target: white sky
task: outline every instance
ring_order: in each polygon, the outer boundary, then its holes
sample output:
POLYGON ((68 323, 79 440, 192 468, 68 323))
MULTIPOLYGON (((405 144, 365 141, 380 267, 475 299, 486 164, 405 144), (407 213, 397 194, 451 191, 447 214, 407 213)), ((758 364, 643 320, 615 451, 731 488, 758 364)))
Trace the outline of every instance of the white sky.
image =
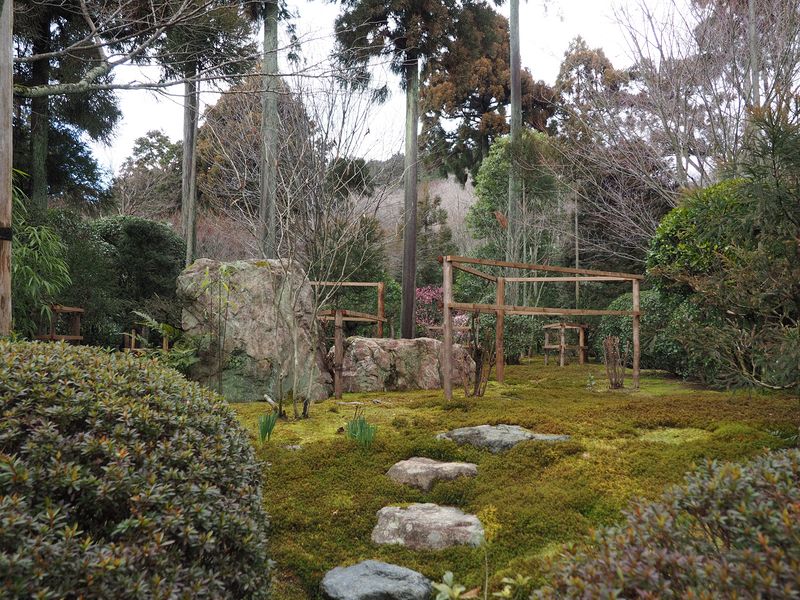
MULTIPOLYGON (((580 34, 591 47, 601 47, 617 67, 628 63, 625 40, 613 17, 613 8, 621 0, 531 0, 520 2, 521 59, 523 67, 527 67, 535 78, 552 84, 556 78, 562 58, 571 40, 580 34)), ((167 95, 144 91, 119 91, 122 118, 111 145, 93 145, 96 155, 102 166, 115 173, 131 151, 134 140, 152 129, 161 129, 174 141, 180 140, 182 135, 182 87, 170 88, 167 95)), ((339 5, 319 0, 288 0, 289 7, 300 15, 295 20, 304 58, 311 64, 324 60, 332 46, 333 22, 340 9, 339 5)), ((404 98, 394 75, 382 74, 390 80, 391 97, 372 117, 369 128, 374 139, 367 143, 369 158, 382 158, 402 149, 404 112, 404 98)), ((117 69, 117 79, 123 80, 141 76, 138 69, 128 66, 129 72, 117 69)), ((508 5, 504 4, 498 11, 508 16, 508 5)), ((214 102, 214 94, 206 94, 205 102, 214 102)))

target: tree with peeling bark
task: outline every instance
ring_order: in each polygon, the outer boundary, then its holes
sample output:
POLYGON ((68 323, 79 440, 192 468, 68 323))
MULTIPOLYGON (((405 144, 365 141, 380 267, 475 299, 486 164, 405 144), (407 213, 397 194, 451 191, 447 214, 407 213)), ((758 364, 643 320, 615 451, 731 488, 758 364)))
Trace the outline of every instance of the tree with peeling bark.
POLYGON ((335 24, 339 61, 349 65, 360 65, 363 70, 363 78, 367 80, 369 62, 375 58, 388 58, 392 70, 402 76, 402 86, 406 94, 406 123, 405 146, 401 335, 405 338, 413 338, 415 332, 414 313, 416 282, 416 246, 418 159, 419 98, 420 66, 432 57, 437 55, 454 35, 459 12, 473 1, 463 0, 341 0, 344 10, 337 18, 335 24))

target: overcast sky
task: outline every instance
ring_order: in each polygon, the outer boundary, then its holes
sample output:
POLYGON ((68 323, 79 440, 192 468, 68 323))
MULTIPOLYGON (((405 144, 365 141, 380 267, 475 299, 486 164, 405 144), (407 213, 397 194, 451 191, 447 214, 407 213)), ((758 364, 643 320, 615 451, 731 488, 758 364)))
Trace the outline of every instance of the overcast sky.
MULTIPOLYGON (((544 3, 540 0, 520 2, 521 64, 532 72, 533 77, 553 84, 563 56, 571 40, 580 35, 593 47, 602 47, 617 67, 629 63, 624 37, 614 21, 613 7, 619 5, 622 0, 550 0, 544 3)), ((123 119, 110 146, 94 145, 95 152, 102 165, 110 171, 116 172, 130 152, 135 139, 153 129, 161 129, 173 140, 180 140, 182 135, 182 87, 169 89, 167 95, 144 91, 119 91, 123 119)), ((332 48, 333 22, 341 6, 326 1, 288 0, 289 7, 300 15, 295 19, 304 57, 311 64, 324 60, 332 48)), ((392 96, 373 116, 369 128, 373 138, 367 145, 369 158, 383 158, 403 148, 404 97, 398 85, 398 80, 388 73, 377 75, 389 79, 392 96)), ((132 66, 128 71, 118 70, 117 78, 121 80, 140 78, 142 74, 132 66)), ((214 94, 206 94, 206 101, 214 103, 214 94)), ((498 10, 508 16, 507 3, 498 10)))

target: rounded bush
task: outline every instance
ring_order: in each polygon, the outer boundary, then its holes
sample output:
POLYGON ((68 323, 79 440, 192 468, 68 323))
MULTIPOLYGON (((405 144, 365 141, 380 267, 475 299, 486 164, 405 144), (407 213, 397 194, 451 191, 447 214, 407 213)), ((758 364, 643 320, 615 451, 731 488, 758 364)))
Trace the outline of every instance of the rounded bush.
POLYGON ((740 179, 725 180, 712 186, 695 191, 686 197, 680 205, 672 210, 662 219, 652 240, 647 260, 648 273, 659 278, 659 284, 684 289, 680 282, 675 286, 676 277, 696 276, 711 273, 720 263, 720 256, 729 253, 732 247, 752 238, 751 203, 744 192, 744 181, 740 179))
POLYGON ((538 598, 795 598, 800 584, 800 450, 795 449, 763 456, 747 465, 710 462, 687 477, 684 484, 671 490, 657 503, 640 502, 627 511, 625 524, 597 532, 591 546, 568 549, 559 566, 555 567, 550 585, 531 596, 538 598))
POLYGON ((122 353, 110 353, 96 348, 0 341, 0 579, 5 597, 86 598, 267 598, 269 563, 266 547, 267 518, 262 505, 260 469, 247 436, 222 398, 153 361, 122 353))

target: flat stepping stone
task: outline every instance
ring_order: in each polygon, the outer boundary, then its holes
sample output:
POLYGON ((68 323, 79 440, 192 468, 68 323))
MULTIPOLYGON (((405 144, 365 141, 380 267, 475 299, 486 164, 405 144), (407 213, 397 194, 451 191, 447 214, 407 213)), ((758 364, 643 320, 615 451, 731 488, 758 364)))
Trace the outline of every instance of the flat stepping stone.
POLYGON ((367 560, 352 566, 346 567, 337 567, 327 572, 322 581, 320 589, 323 597, 328 600, 429 600, 434 590, 430 581, 418 572, 399 566, 374 560, 367 560))
POLYGON ((452 480, 462 476, 473 477, 477 475, 477 465, 472 463, 456 462, 444 462, 422 457, 414 457, 398 462, 388 470, 387 476, 395 482, 412 486, 429 492, 435 482, 445 480, 452 480))
POLYGON ((572 436, 566 435, 547 434, 535 433, 522 427, 515 425, 500 424, 495 426, 487 425, 460 428, 436 435, 437 439, 449 439, 460 445, 468 444, 478 448, 487 449, 494 453, 505 451, 524 441, 560 442, 570 440, 572 436))
POLYGON ((423 503, 402 507, 385 507, 377 512, 378 522, 372 533, 372 541, 377 544, 399 544, 415 550, 438 550, 458 545, 478 546, 484 542, 484 529, 476 515, 467 514, 454 507, 445 507, 430 503, 423 503))

